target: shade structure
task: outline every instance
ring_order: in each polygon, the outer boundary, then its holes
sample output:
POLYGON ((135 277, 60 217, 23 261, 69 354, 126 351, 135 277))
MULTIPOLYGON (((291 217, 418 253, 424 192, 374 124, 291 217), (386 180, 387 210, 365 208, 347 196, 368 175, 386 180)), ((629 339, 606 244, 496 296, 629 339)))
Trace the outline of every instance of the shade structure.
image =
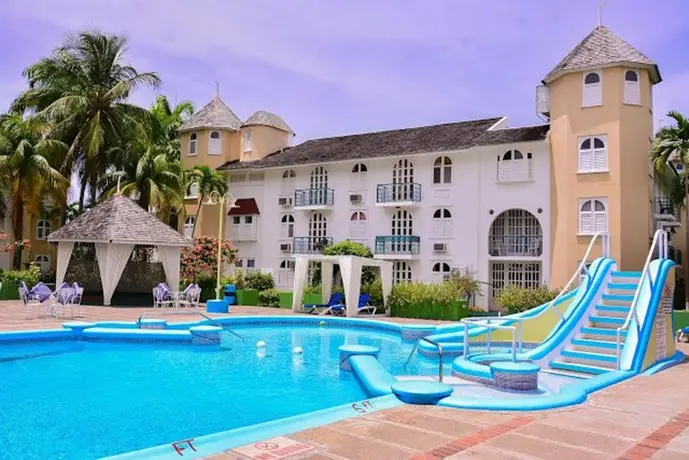
POLYGON ((366 266, 380 267, 383 298, 386 304, 392 288, 392 262, 376 259, 372 259, 355 256, 297 255, 295 259, 295 269, 292 310, 296 312, 301 311, 304 288, 307 281, 308 268, 309 262, 315 261, 321 263, 321 284, 323 303, 327 302, 332 292, 332 287, 334 264, 339 265, 343 283, 346 307, 346 317, 352 317, 357 315, 357 309, 361 286, 362 269, 366 266))
POLYGON ((138 245, 148 245, 157 247, 164 268, 168 285, 173 289, 178 289, 180 277, 180 252, 182 248, 190 246, 191 241, 128 198, 121 195, 115 195, 99 204, 48 236, 48 242, 57 243, 58 252, 56 280, 58 287, 63 281, 71 255, 75 243, 95 243, 103 294, 103 305, 110 305, 112 297, 134 247, 138 245))

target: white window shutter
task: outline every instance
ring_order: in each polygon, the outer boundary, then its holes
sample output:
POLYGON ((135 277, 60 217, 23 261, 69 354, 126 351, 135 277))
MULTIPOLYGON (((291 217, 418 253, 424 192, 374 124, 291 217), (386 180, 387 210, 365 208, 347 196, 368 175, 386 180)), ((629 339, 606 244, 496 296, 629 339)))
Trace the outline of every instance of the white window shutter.
POLYGON ((443 237, 447 238, 451 238, 452 236, 452 221, 453 220, 445 218, 443 224, 443 237))
POLYGON ((607 224, 607 217, 606 212, 596 212, 594 213, 595 225, 595 231, 598 232, 602 232, 606 231, 607 224))
POLYGON ((625 83, 624 102, 632 104, 640 104, 639 95, 639 89, 638 82, 630 82, 626 81, 625 83))
POLYGON ((599 149, 594 151, 593 158, 593 169, 597 171, 602 171, 606 170, 606 151, 603 149, 599 149))
POLYGON ((432 232, 433 236, 437 238, 443 236, 443 224, 442 219, 434 218, 433 221, 432 228, 432 232))
POLYGON ((280 237, 283 239, 285 239, 289 238, 288 233, 288 223, 281 223, 280 233, 280 237))
POLYGON ((579 153, 579 171, 588 171, 592 170, 593 165, 592 150, 581 150, 579 153))
POLYGON ((588 234, 592 233, 592 213, 587 211, 581 211, 580 214, 580 234, 588 234))
POLYGON ((499 163, 499 180, 502 181, 509 181, 510 177, 510 166, 509 161, 504 161, 499 163))

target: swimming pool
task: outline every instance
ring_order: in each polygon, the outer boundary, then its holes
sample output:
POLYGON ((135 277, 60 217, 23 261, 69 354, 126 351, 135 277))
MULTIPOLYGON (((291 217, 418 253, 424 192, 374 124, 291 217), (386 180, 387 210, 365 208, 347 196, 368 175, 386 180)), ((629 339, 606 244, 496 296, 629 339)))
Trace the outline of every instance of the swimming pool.
POLYGON ((406 371, 403 365, 414 343, 403 341, 399 333, 375 329, 317 327, 304 325, 252 326, 233 327, 244 340, 226 334, 221 349, 162 344, 63 341, 0 346, 0 415, 2 458, 90 459, 112 455, 315 411, 362 400, 369 397, 352 375, 339 370, 338 347, 344 344, 364 344, 380 347, 379 360, 394 374, 434 374, 438 366, 432 360, 414 359, 406 371), (266 341, 265 355, 256 349, 256 342, 266 341), (294 355, 293 347, 302 347, 303 354, 294 355))

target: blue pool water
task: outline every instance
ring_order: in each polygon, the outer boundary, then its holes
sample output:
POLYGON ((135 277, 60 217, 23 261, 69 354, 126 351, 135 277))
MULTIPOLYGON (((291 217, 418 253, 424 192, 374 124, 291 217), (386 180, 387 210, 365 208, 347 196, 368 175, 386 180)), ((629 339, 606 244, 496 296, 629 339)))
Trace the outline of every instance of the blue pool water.
POLYGON ((91 459, 140 449, 354 402, 368 397, 350 374, 340 374, 338 347, 345 343, 376 345, 381 348, 380 359, 393 374, 434 373, 438 366, 431 361, 414 359, 406 372, 402 366, 413 344, 403 343, 399 335, 368 329, 343 329, 288 326, 240 328, 235 329, 247 339, 243 342, 230 336, 223 339, 223 350, 201 351, 191 346, 65 342, 0 347, 0 459, 91 459), (256 343, 262 339, 268 344, 265 356, 257 356, 256 343), (292 349, 297 345, 305 351, 301 358, 293 358, 292 349))

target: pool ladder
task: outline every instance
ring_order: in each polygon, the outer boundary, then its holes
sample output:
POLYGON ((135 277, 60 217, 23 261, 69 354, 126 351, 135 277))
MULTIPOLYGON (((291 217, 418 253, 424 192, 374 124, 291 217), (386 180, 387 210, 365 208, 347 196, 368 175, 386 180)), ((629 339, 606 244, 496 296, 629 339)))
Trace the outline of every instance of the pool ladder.
POLYGON ((194 311, 186 311, 182 310, 178 311, 172 310, 174 311, 157 311, 145 312, 140 315, 136 322, 138 330, 141 328, 141 321, 144 317, 148 316, 167 315, 197 315, 209 321, 214 325, 219 327, 235 336, 244 341, 244 337, 212 318, 208 316, 203 313, 194 311))
POLYGON ((419 345, 419 342, 424 341, 433 345, 438 349, 439 363, 438 381, 442 383, 443 381, 443 348, 441 344, 431 339, 425 337, 421 337, 418 341, 412 350, 407 359, 404 365, 404 370, 406 371, 409 363, 417 350, 419 345))

